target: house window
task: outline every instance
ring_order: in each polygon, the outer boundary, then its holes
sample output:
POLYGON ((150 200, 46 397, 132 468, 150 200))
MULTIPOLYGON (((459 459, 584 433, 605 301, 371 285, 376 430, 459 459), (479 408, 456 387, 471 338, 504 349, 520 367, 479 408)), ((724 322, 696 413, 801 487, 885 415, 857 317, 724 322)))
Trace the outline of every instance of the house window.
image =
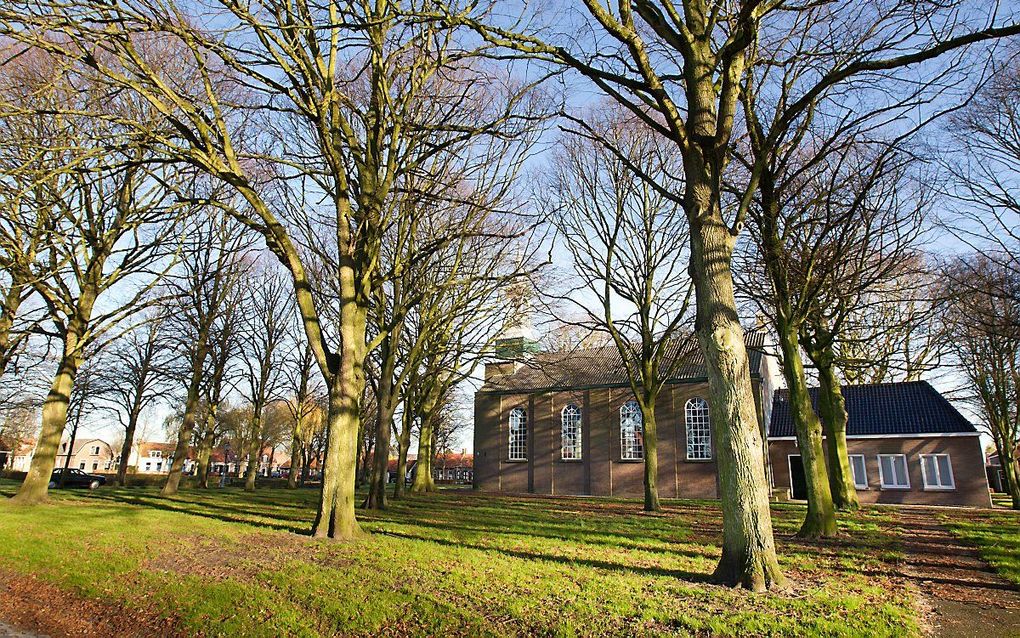
POLYGON ((522 461, 527 459, 527 412, 522 408, 515 408, 510 411, 509 420, 509 460, 514 461, 522 461))
POLYGON ((625 460, 638 460, 643 459, 643 417, 638 403, 634 400, 629 400, 620 407, 621 458, 625 460))
POLYGON ((98 461, 93 461, 92 466, 92 471, 94 472, 98 470, 98 461))
POLYGON ((686 448, 687 460, 708 460, 712 458, 711 445, 711 429, 708 402, 700 397, 696 397, 687 402, 685 408, 686 433, 687 439, 686 448))
POLYGON ((851 454, 849 458, 853 481, 855 488, 860 489, 868 489, 868 484, 865 459, 864 455, 851 454))
POLYGON ((160 458, 163 456, 162 455, 161 451, 157 450, 153 450, 149 452, 150 459, 151 458, 160 458))
POLYGON ((920 454, 923 483, 925 489, 946 490, 950 490, 955 489, 955 485, 952 470, 950 456, 947 454, 920 454))
POLYGON ((151 464, 150 462, 146 462, 144 468, 146 472, 149 472, 151 469, 151 464))
POLYGON ((81 470, 85 470, 86 466, 86 463, 84 462, 80 462, 79 465, 79 469, 81 470))
POLYGON ((579 407, 572 403, 564 407, 561 413, 561 458, 564 460, 577 460, 581 459, 582 452, 581 439, 581 411, 579 407))
POLYGON ((98 446, 93 446, 92 449, 91 454, 94 455, 99 455, 100 451, 100 447, 98 446))
POLYGON ((878 456, 880 475, 880 484, 883 489, 910 489, 906 457, 904 454, 879 454, 878 456))

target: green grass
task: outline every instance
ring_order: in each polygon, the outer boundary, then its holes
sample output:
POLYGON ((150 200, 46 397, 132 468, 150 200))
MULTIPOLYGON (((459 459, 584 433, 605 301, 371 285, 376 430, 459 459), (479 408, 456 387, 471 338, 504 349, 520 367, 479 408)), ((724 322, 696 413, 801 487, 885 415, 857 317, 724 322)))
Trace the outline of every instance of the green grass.
MULTIPOLYGON (((349 544, 305 537, 314 514, 316 494, 311 490, 263 490, 251 495, 235 489, 184 492, 174 499, 160 499, 151 488, 59 493, 52 504, 27 509, 0 502, 0 570, 34 575, 72 593, 175 619, 185 633, 256 636, 379 635, 754 635, 897 636, 918 634, 911 585, 886 575, 900 556, 882 510, 865 510, 842 523, 848 537, 820 544, 791 539, 804 512, 799 505, 777 505, 774 511, 783 567, 792 585, 784 592, 757 595, 712 584, 709 577, 719 555, 719 512, 716 502, 669 501, 664 515, 643 515, 636 500, 500 497, 453 491, 399 501, 384 513, 362 512, 366 538, 349 544)), ((12 494, 16 486, 0 481, 0 494, 12 494)))
POLYGON ((977 547, 981 557, 991 565, 1004 578, 1020 586, 1020 512, 1012 511, 992 511, 990 512, 976 512, 942 517, 947 526, 956 536, 977 547))

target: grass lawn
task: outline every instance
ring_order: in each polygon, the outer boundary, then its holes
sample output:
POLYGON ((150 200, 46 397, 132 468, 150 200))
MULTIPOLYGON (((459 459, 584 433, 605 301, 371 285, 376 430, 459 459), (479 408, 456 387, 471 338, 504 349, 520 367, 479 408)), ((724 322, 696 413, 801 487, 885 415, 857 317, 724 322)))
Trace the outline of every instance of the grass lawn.
MULTIPOLYGON (((901 556, 885 510, 867 509, 843 522, 844 538, 822 543, 799 542, 791 538, 804 512, 799 505, 777 505, 774 510, 782 563, 793 584, 785 592, 756 595, 711 584, 708 578, 718 558, 720 515, 715 502, 669 501, 663 515, 642 515, 637 501, 592 499, 500 497, 453 491, 401 500, 384 513, 361 512, 366 537, 350 544, 304 537, 314 515, 315 491, 262 490, 252 495, 236 489, 183 492, 174 499, 160 499, 153 488, 58 493, 52 504, 33 508, 14 507, 0 499, 0 572, 31 576, 76 596, 109 602, 120 609, 168 618, 175 632, 233 635, 663 635, 917 635, 912 584, 888 575, 901 556)), ((12 495, 17 485, 0 481, 0 494, 12 495)))
POLYGON ((943 517, 947 527, 958 537, 977 547, 981 557, 1002 576, 1015 584, 1020 585, 1020 512, 1012 511, 993 511, 968 514, 966 517, 943 517))

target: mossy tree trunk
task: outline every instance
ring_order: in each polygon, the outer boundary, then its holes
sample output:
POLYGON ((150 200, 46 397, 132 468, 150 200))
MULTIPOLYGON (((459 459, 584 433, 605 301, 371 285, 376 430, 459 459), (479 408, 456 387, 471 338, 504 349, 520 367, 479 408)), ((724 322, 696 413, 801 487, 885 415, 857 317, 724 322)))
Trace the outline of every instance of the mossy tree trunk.
POLYGON ((806 352, 819 373, 819 407, 827 454, 828 477, 834 505, 839 511, 850 511, 858 509, 859 503, 850 466, 846 439, 847 413, 835 367, 836 358, 833 348, 833 338, 817 318, 813 318, 801 333, 807 333, 806 352))
POLYGON ((290 461, 290 469, 288 474, 287 489, 296 489, 298 486, 298 476, 299 466, 303 472, 302 461, 302 442, 301 437, 303 433, 303 406, 299 406, 299 411, 295 419, 295 423, 292 434, 290 461))
POLYGON ((376 390, 377 422, 375 437, 375 449, 370 476, 369 491, 363 506, 367 509, 385 509, 387 496, 389 453, 392 426, 398 398, 393 382, 396 363, 396 354, 393 348, 394 340, 399 338, 399 332, 394 332, 386 339, 380 348, 381 362, 379 378, 376 390))
POLYGON ((404 410, 401 419, 401 427, 398 438, 398 454, 395 486, 394 487, 393 497, 396 501, 403 497, 406 486, 407 463, 413 422, 413 413, 405 402, 404 410))
POLYGON ((736 237, 722 220, 718 198, 719 174, 707 163, 717 161, 692 151, 685 156, 687 180, 686 197, 692 236, 691 273, 695 285, 697 305, 696 333, 706 361, 709 385, 711 423, 716 449, 723 520, 723 542, 722 555, 714 575, 721 582, 760 591, 784 585, 776 554, 765 472, 765 459, 750 378, 747 352, 736 306, 731 269, 731 260, 736 237))
POLYGON ((262 425, 262 407, 258 406, 250 424, 251 432, 251 436, 248 447, 248 458, 245 476, 245 491, 254 491, 262 449, 262 437, 261 433, 262 425))
POLYGON ((414 480, 411 487, 411 492, 418 493, 434 492, 438 489, 433 477, 434 441, 434 413, 439 400, 434 391, 430 391, 423 400, 421 405, 419 438, 414 480))
POLYGON ((783 372, 788 388, 791 414, 793 419, 798 446, 804 470, 808 505, 806 517, 797 535, 807 538, 833 537, 837 531, 834 505, 825 463, 825 453, 823 449, 821 424, 813 409, 807 385, 796 327, 781 318, 777 323, 780 333, 779 337, 783 358, 783 372))
POLYGON ((358 431, 361 421, 361 402, 365 386, 364 369, 367 321, 366 304, 356 302, 353 268, 341 268, 340 282, 342 298, 346 299, 341 308, 339 326, 340 340, 343 345, 336 373, 327 379, 329 402, 327 421, 327 447, 324 461, 321 497, 312 532, 314 537, 327 537, 352 540, 362 534, 355 516, 355 480, 358 431))
POLYGON ((206 427, 198 447, 197 454, 197 469, 196 473, 197 481, 197 487, 201 489, 208 489, 209 486, 208 481, 210 469, 210 461, 212 449, 214 445, 216 436, 216 431, 215 433, 217 406, 214 402, 208 406, 208 413, 206 419, 206 427))
POLYGON ((12 502, 22 504, 35 504, 46 500, 60 442, 67 423, 68 406, 76 377, 82 361, 85 346, 84 337, 89 327, 89 319, 97 292, 86 288, 82 292, 76 313, 68 320, 63 334, 61 355, 49 390, 43 403, 40 433, 28 472, 12 502))
POLYGON ((187 389, 184 414, 178 432, 172 464, 165 483, 160 492, 161 496, 166 497, 175 495, 179 490, 183 469, 194 433, 198 414, 201 404, 201 389, 203 378, 203 364, 208 353, 207 334, 200 334, 195 346, 193 365, 187 389))
POLYGON ((644 466, 644 510, 652 512, 661 510, 657 487, 657 474, 658 470, 657 457, 657 427, 655 413, 655 395, 639 402, 641 410, 643 423, 644 466))

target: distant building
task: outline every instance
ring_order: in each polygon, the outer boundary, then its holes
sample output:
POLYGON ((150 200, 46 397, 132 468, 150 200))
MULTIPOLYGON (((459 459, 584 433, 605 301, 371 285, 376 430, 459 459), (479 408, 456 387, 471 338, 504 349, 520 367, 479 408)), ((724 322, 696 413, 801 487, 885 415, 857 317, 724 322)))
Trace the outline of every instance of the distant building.
POLYGON ((116 471, 118 464, 118 455, 109 443, 101 439, 95 438, 87 438, 74 441, 73 449, 68 452, 69 440, 63 440, 59 445, 54 468, 63 468, 69 457, 70 462, 66 467, 79 469, 89 473, 99 473, 116 471))

